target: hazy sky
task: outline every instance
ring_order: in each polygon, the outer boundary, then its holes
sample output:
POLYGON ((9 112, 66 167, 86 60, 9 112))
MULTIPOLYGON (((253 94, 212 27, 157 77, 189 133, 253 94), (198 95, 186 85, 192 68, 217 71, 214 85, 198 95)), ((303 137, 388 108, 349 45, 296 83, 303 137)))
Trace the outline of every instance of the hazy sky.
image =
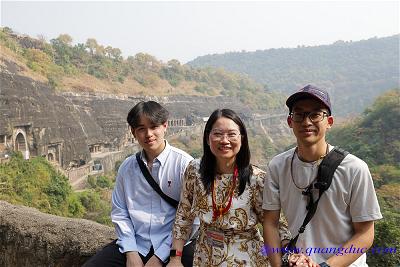
POLYGON ((10 27, 17 32, 36 37, 40 34, 45 36, 48 41, 62 33, 67 33, 72 37, 74 43, 83 43, 89 38, 95 38, 99 44, 121 48, 124 57, 141 52, 148 53, 165 62, 171 59, 177 59, 183 63, 202 55, 244 50, 251 51, 284 47, 295 47, 299 45, 310 45, 329 44, 339 40, 358 40, 399 34, 399 1, 342 1, 330 2, 310 1, 220 2, 166 2, 137 2, 75 1, 71 2, 47 1, 1 1, 1 25, 10 27))

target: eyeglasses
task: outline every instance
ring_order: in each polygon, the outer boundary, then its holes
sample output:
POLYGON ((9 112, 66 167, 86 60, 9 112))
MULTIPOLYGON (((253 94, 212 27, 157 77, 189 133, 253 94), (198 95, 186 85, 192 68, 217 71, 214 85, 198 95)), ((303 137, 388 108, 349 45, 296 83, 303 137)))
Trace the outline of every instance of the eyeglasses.
POLYGON ((312 112, 292 112, 289 114, 291 118, 294 122, 302 122, 306 116, 308 118, 312 121, 310 122, 316 123, 322 121, 324 118, 329 116, 330 115, 326 112, 322 111, 316 111, 312 112))
POLYGON ((223 132, 218 130, 212 130, 210 134, 211 140, 214 141, 222 141, 225 137, 226 136, 229 141, 234 142, 238 141, 241 135, 239 131, 230 131, 226 133, 223 132))

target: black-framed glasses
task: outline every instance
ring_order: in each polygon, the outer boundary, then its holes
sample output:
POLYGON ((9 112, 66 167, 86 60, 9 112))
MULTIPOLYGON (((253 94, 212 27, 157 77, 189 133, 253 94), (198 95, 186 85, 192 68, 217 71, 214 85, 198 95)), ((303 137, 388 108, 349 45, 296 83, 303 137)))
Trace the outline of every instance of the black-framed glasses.
POLYGON ((310 122, 316 123, 322 121, 324 118, 329 116, 329 114, 327 112, 323 111, 315 111, 311 112, 292 112, 289 114, 291 118, 294 122, 302 122, 306 116, 307 117, 312 121, 310 122))

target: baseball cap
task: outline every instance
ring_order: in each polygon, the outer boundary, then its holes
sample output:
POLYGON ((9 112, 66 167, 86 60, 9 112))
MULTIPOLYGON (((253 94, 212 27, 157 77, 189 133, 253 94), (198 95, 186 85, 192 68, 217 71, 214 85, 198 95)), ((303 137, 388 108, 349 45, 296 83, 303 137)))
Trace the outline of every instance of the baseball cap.
POLYGON ((324 90, 315 86, 311 85, 307 85, 299 90, 293 94, 287 99, 286 104, 288 106, 290 113, 292 110, 293 106, 298 100, 306 98, 313 98, 323 103, 328 109, 330 114, 332 113, 331 110, 331 106, 329 94, 324 90))

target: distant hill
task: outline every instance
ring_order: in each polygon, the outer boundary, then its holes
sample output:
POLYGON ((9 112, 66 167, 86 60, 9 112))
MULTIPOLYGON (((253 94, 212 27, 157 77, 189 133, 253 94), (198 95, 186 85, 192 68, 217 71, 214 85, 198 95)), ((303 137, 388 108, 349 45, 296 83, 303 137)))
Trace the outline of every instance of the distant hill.
POLYGON ((330 45, 315 46, 311 47, 301 46, 294 48, 285 48, 262 50, 258 50, 254 52, 234 52, 201 56, 187 64, 194 67, 221 67, 226 70, 245 74, 263 84, 269 89, 282 92, 288 94, 310 83, 327 88, 332 94, 335 115, 346 115, 350 113, 359 113, 372 103, 375 97, 385 91, 399 86, 399 34, 388 37, 371 39, 353 42, 338 41, 330 45))

